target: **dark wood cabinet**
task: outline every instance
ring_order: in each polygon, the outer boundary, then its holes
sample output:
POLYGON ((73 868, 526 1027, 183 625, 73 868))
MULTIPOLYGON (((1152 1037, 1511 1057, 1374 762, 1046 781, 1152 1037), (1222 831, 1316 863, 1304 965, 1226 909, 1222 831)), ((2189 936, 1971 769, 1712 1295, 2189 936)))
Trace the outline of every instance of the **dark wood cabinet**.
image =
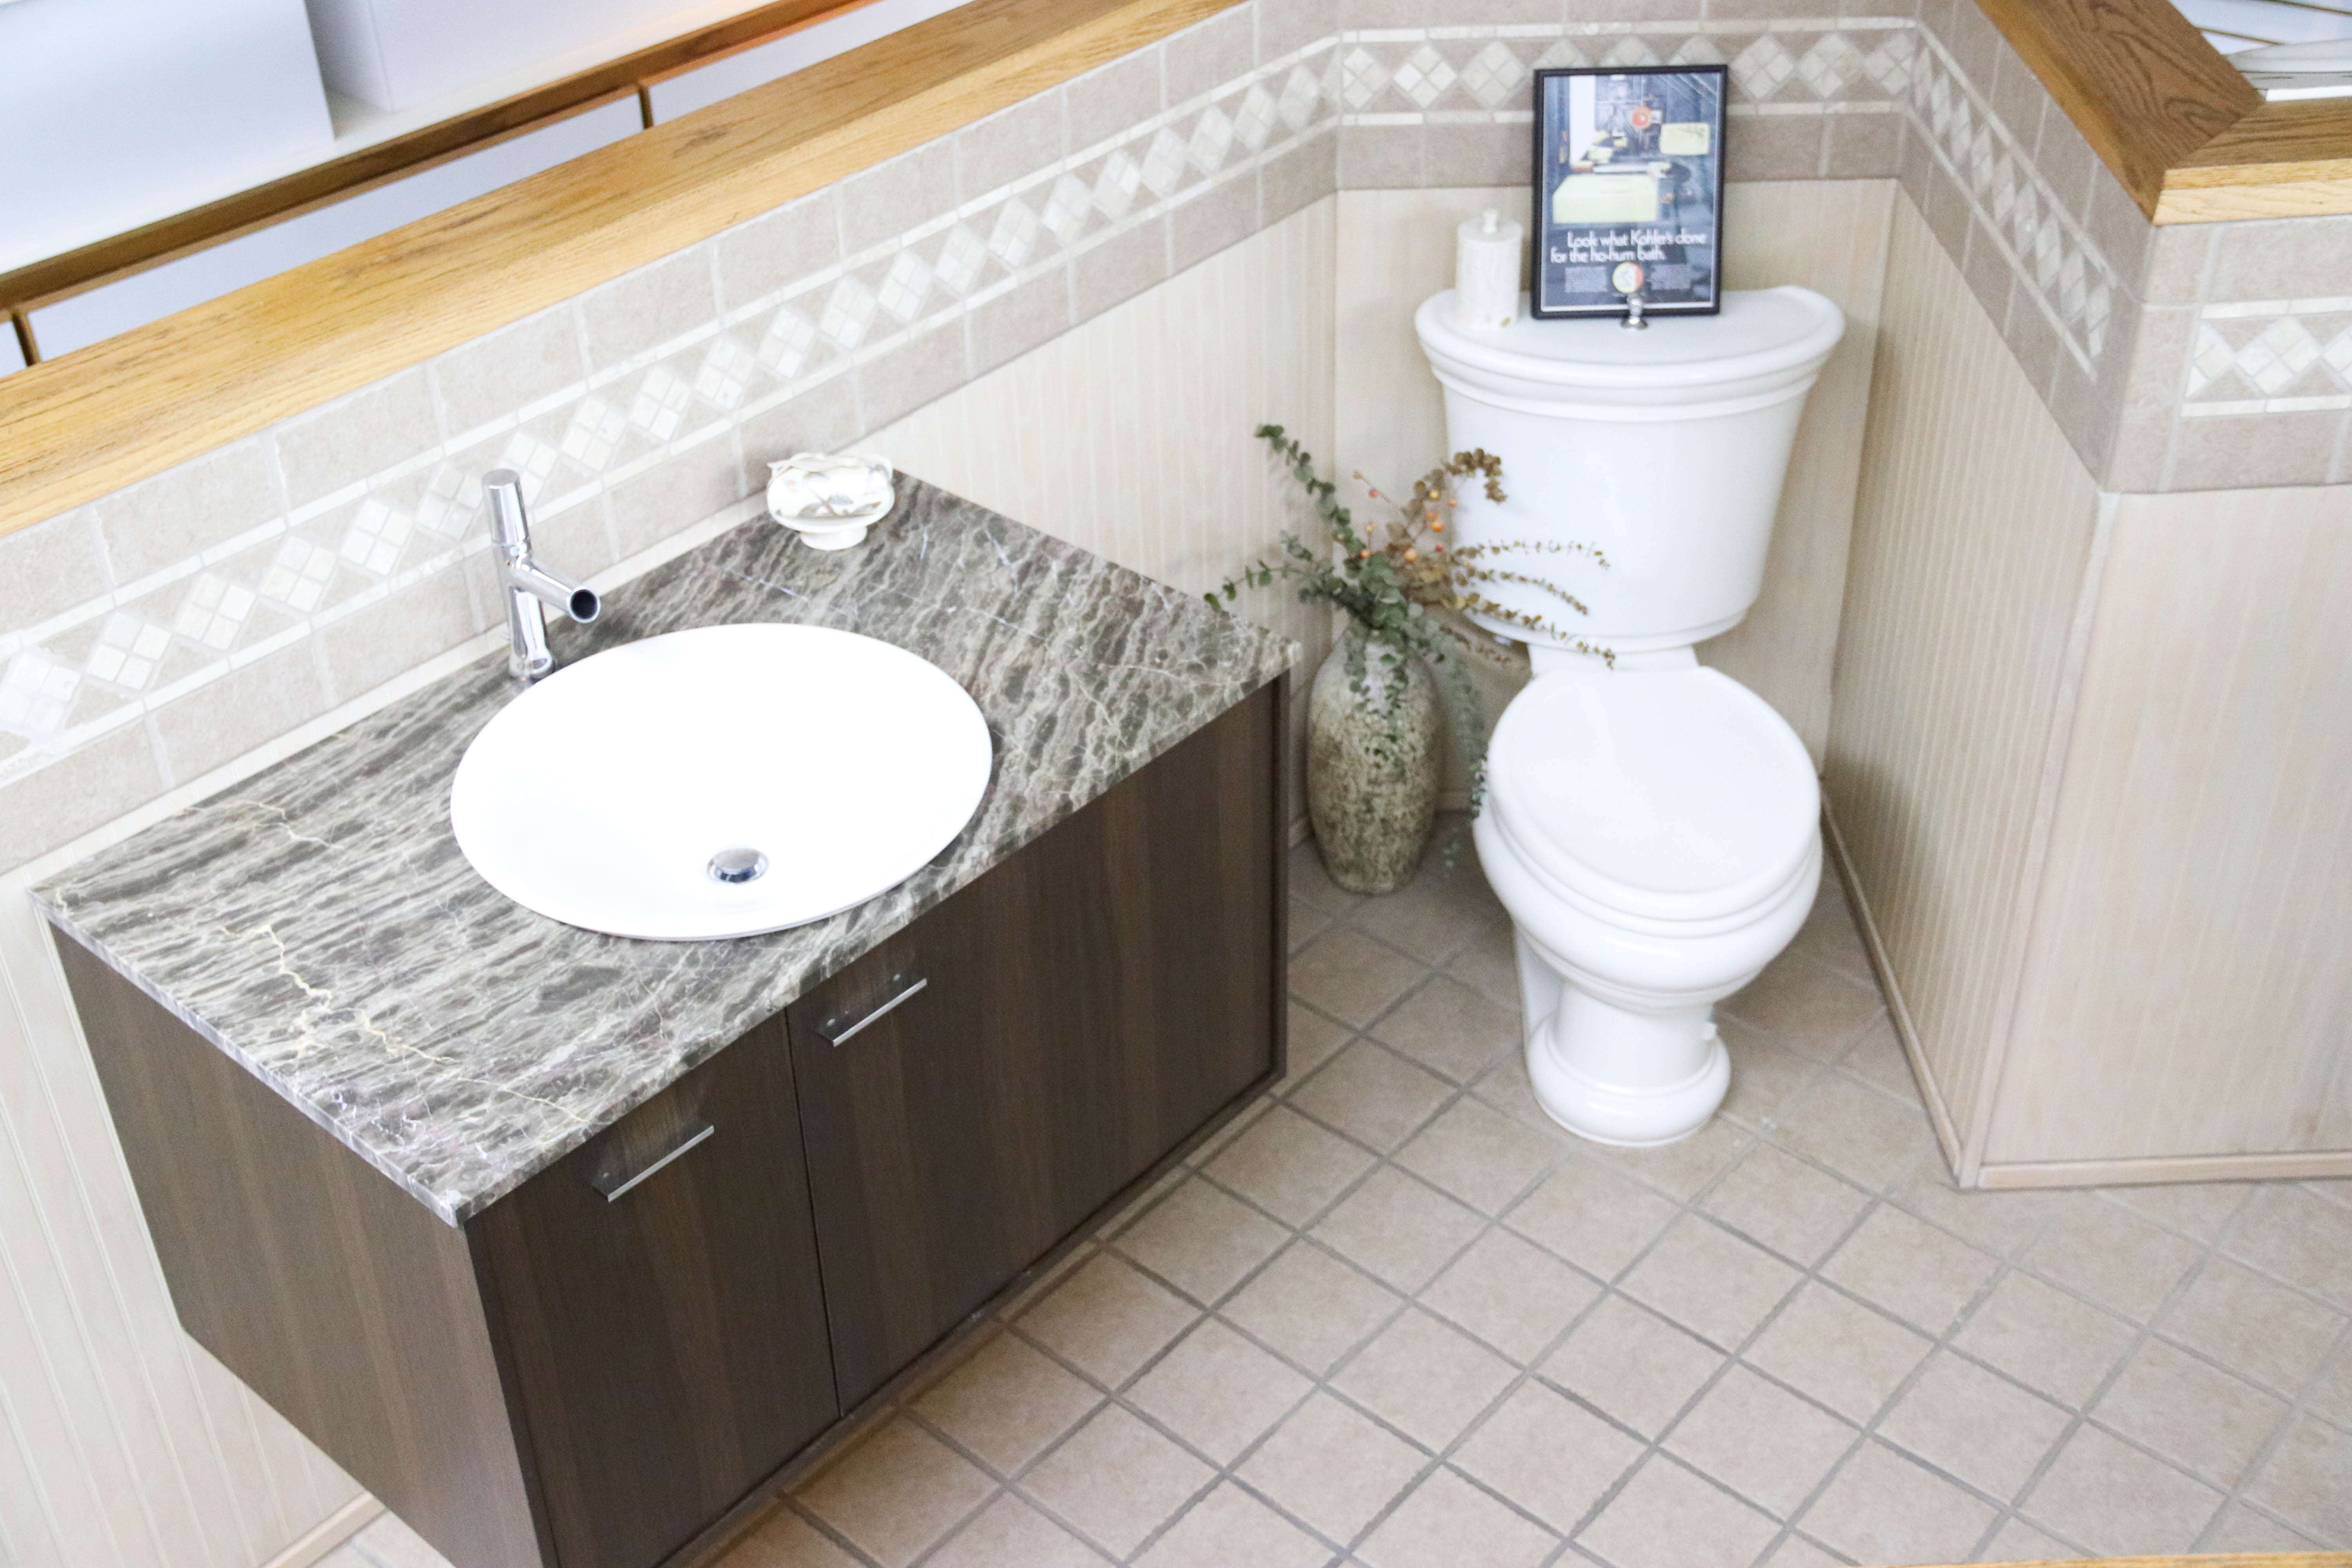
POLYGON ((784 1476, 798 1455, 1003 1287, 1156 1170, 1283 1064, 1280 682, 1232 709, 466 1225, 453 1229, 69 936, 57 944, 175 1304, 186 1331, 460 1568, 656 1568, 687 1562, 784 1476))
POLYGON ((838 1384, 845 1405, 861 1399, 958 1323, 1272 1067, 1276 1050, 1275 879, 1265 826, 1277 813, 1271 690, 1235 709, 995 868, 789 1011, 838 1384))
POLYGON ((526 1416, 558 1560, 566 1568, 646 1568, 682 1545, 838 1417, 787 1047, 781 1020, 771 1020, 480 1216, 467 1227, 496 1340, 526 1416))

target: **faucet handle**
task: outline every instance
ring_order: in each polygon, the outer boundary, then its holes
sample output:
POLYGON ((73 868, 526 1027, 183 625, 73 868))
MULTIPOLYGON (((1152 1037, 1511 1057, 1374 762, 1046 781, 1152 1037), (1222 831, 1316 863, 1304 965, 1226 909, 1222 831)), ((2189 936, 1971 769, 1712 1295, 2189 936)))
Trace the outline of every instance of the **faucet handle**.
POLYGON ((510 468, 498 468, 484 474, 483 488, 494 542, 503 550, 518 554, 528 548, 528 521, 522 496, 520 476, 510 468))

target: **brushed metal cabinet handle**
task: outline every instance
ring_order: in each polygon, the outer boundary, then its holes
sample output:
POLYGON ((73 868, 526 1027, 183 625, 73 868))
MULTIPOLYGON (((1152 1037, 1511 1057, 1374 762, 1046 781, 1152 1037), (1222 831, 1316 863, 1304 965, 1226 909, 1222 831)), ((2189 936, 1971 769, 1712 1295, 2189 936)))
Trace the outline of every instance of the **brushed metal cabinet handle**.
POLYGON ((615 1202, 643 1183, 712 1137, 715 1132, 715 1124, 705 1122, 687 1135, 675 1146, 654 1162, 624 1179, 616 1174, 593 1178, 592 1184, 610 1202, 615 1202))
MULTIPOLYGON (((819 1031, 834 1047, 839 1047, 924 990, 928 984, 928 977, 917 976, 877 1006, 855 1021, 845 1026, 835 1019, 819 1026, 819 1031)), ((894 976, 894 982, 906 979, 905 975, 894 976)))

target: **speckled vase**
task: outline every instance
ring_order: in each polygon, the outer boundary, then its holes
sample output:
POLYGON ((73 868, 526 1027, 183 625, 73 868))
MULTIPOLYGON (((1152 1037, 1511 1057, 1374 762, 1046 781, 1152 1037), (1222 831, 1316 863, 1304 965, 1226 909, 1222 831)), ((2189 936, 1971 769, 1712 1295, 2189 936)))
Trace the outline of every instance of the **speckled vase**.
POLYGON ((1391 683, 1399 679, 1381 646, 1369 644, 1361 631, 1351 625, 1317 673, 1308 700, 1307 792, 1309 814, 1323 858, 1334 883, 1351 892, 1383 895, 1402 886, 1415 869, 1431 834, 1443 763, 1441 708, 1433 676, 1417 656, 1405 660, 1401 710, 1392 721, 1388 710, 1391 683), (1363 690, 1357 691, 1349 671, 1350 659, 1360 659, 1363 690))

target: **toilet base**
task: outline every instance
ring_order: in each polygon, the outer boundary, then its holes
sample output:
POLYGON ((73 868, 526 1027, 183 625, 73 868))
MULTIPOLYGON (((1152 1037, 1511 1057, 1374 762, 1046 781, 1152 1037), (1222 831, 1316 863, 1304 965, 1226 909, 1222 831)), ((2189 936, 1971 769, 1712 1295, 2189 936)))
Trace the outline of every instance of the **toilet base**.
POLYGON ((1712 1019, 1712 1005, 1637 1013, 1602 1000, 1564 980, 1519 933, 1516 945, 1525 1018, 1540 1020, 1527 1030, 1525 1053, 1530 1085, 1537 1101, 1555 1123, 1589 1141, 1622 1147, 1654 1147, 1689 1137, 1706 1125, 1728 1092, 1729 1058, 1712 1019))

